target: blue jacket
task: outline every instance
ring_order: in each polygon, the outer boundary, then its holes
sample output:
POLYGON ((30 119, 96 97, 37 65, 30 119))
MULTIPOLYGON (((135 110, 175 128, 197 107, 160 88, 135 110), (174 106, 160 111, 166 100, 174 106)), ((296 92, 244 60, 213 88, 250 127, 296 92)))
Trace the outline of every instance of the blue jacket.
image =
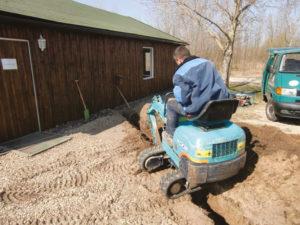
POLYGON ((206 103, 210 101, 210 100, 227 99, 229 98, 229 94, 223 80, 216 69, 213 63, 205 59, 196 57, 188 57, 183 63, 179 65, 173 77, 173 81, 174 87, 173 91, 176 99, 183 107, 185 112, 188 114, 195 114, 199 113, 206 103))

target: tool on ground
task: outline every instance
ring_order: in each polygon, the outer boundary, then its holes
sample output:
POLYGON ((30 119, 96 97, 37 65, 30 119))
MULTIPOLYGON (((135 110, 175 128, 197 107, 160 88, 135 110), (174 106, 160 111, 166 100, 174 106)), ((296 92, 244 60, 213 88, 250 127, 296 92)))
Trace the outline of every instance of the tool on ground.
POLYGON ((253 105, 253 97, 249 95, 240 93, 237 93, 236 95, 236 99, 239 100, 239 106, 241 106, 241 107, 253 105))
POLYGON ((239 100, 239 106, 241 107, 250 106, 254 104, 254 100, 256 92, 250 92, 246 93, 234 91, 230 91, 231 97, 235 99, 239 100))
POLYGON ((90 113, 88 108, 87 107, 81 91, 79 84, 79 80, 75 80, 76 85, 81 99, 84 109, 84 117, 85 121, 88 121, 90 118, 90 113))
POLYGON ((161 188, 164 194, 169 198, 177 198, 185 194, 191 193, 199 190, 205 188, 205 184, 224 180, 237 174, 245 166, 246 158, 246 153, 245 149, 246 141, 246 135, 242 128, 230 121, 232 114, 234 114, 240 101, 234 99, 210 101, 199 114, 192 117, 186 117, 182 116, 179 121, 173 137, 167 135, 163 130, 166 123, 166 110, 167 94, 164 100, 161 96, 154 96, 151 104, 145 105, 146 110, 142 109, 141 112, 146 112, 146 116, 140 116, 142 124, 144 118, 150 132, 142 132, 146 134, 150 133, 151 137, 149 139, 153 140, 154 147, 148 148, 141 152, 138 158, 141 170, 152 172, 174 166, 175 170, 161 178, 161 188))
POLYGON ((119 88, 118 86, 116 87, 120 95, 128 108, 129 109, 131 109, 132 111, 132 109, 129 104, 127 100, 122 92, 119 88))
POLYGON ((119 87, 119 85, 122 78, 123 80, 123 76, 119 76, 121 75, 117 76, 116 75, 115 84, 117 90, 124 102, 127 107, 127 110, 124 111, 123 114, 129 121, 130 122, 134 125, 138 127, 139 125, 139 115, 129 104, 125 96, 119 87))

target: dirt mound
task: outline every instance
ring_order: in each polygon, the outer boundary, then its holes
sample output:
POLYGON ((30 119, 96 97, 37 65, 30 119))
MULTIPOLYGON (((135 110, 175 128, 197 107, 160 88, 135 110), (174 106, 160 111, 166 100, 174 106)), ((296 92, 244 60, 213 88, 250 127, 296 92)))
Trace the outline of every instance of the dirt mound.
POLYGON ((300 178, 299 169, 299 156, 300 136, 285 134, 276 128, 268 126, 259 127, 247 124, 241 124, 247 134, 247 149, 248 153, 246 167, 239 176, 220 183, 213 186, 211 193, 208 198, 208 202, 211 208, 224 217, 229 224, 300 224, 300 211, 299 207, 300 197, 298 193, 300 192, 299 183, 300 178))
POLYGON ((248 139, 248 142, 252 142, 253 148, 256 152, 262 154, 262 155, 267 154, 271 154, 275 151, 284 151, 289 154, 295 154, 300 156, 299 146, 300 146, 300 135, 287 134, 278 129, 271 126, 255 126, 247 124, 239 123, 242 128, 243 126, 246 131, 248 139))
POLYGON ((206 212, 192 203, 189 196, 176 200, 168 200, 161 194, 159 184, 161 176, 170 171, 162 171, 154 174, 140 173, 136 160, 138 153, 148 145, 142 139, 139 131, 130 124, 117 112, 111 111, 110 113, 91 122, 78 127, 60 131, 73 137, 72 140, 43 153, 31 158, 26 158, 14 152, 0 157, 0 224, 143 224, 212 224, 211 220, 206 216, 206 212))
POLYGON ((149 127, 147 112, 150 106, 150 103, 146 103, 141 109, 139 115, 140 120, 139 121, 139 127, 141 131, 147 138, 151 139, 152 133, 151 135, 150 125, 149 127))

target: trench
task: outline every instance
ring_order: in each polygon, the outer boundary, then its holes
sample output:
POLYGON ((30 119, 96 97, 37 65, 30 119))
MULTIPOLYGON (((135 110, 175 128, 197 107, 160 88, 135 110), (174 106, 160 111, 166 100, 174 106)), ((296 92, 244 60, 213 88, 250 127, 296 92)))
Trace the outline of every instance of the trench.
POLYGON ((213 210, 208 203, 208 196, 210 192, 206 189, 207 190, 202 190, 191 194, 192 200, 193 203, 199 207, 207 211, 207 216, 213 221, 215 225, 229 225, 226 221, 224 217, 220 214, 213 210))
POLYGON ((139 130, 139 125, 140 117, 138 113, 132 109, 128 109, 124 110, 120 112, 126 119, 129 123, 139 130))
POLYGON ((258 154, 252 149, 260 142, 257 140, 253 140, 253 135, 250 130, 247 126, 241 126, 244 131, 246 135, 246 146, 247 158, 245 166, 237 175, 228 179, 216 183, 210 184, 205 185, 203 190, 191 194, 193 203, 204 209, 208 212, 208 217, 213 220, 216 225, 226 225, 230 224, 226 220, 226 214, 221 214, 214 210, 208 202, 209 195, 212 194, 217 196, 222 194, 223 192, 228 191, 234 188, 235 184, 246 180, 249 175, 252 174, 258 161, 258 154))

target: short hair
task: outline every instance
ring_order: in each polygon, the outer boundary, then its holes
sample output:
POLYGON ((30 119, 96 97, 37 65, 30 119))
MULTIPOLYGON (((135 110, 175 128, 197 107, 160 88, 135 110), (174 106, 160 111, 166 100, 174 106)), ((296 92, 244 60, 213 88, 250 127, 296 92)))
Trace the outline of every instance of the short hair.
POLYGON ((185 59, 186 58, 191 56, 191 54, 189 50, 189 49, 184 46, 178 46, 175 50, 173 54, 174 59, 181 58, 185 59))

